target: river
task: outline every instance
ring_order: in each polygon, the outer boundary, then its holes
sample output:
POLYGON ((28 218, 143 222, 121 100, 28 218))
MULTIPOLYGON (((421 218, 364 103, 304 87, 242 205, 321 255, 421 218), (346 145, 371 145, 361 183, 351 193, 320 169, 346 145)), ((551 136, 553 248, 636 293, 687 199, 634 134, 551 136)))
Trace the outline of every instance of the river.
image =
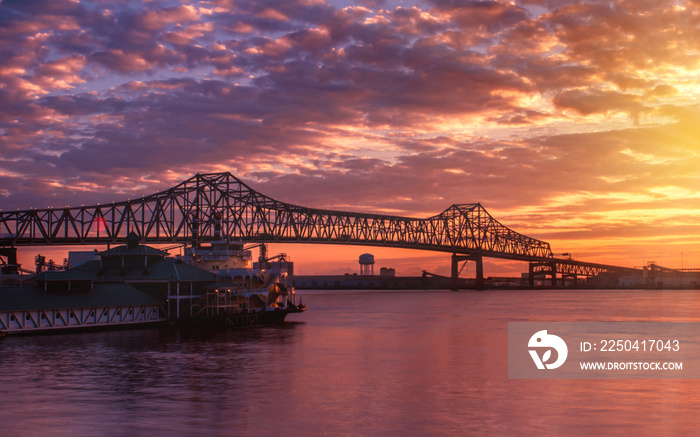
POLYGON ((225 331, 147 329, 3 338, 0 342, 0 434, 4 436, 83 436, 200 435, 204 436, 423 435, 690 435, 700 429, 700 384, 699 380, 625 379, 599 380, 508 380, 508 321, 546 321, 559 322, 618 321, 700 322, 700 290, 614 290, 406 291, 301 291, 308 312, 289 316, 284 326, 265 326, 225 331))

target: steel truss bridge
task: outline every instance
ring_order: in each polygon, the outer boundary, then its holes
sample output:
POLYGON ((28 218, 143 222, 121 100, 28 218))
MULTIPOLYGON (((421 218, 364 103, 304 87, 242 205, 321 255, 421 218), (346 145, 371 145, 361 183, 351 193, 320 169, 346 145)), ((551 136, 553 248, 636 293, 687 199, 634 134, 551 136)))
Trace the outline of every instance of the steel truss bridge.
POLYGON ((198 174, 169 189, 137 199, 90 206, 4 211, 0 211, 0 257, 5 256, 7 265, 12 263, 12 252, 18 246, 41 245, 106 245, 123 243, 128 233, 135 232, 145 244, 195 244, 218 240, 265 243, 312 243, 379 246, 438 251, 452 253, 453 280, 458 277, 457 264, 461 261, 475 261, 477 265, 477 280, 483 279, 482 257, 489 257, 530 262, 531 275, 549 275, 554 280, 558 272, 565 276, 591 276, 604 272, 619 271, 624 268, 554 258, 548 243, 518 233, 499 223, 478 203, 453 205, 438 215, 427 218, 416 218, 308 208, 279 201, 256 191, 230 173, 198 174))

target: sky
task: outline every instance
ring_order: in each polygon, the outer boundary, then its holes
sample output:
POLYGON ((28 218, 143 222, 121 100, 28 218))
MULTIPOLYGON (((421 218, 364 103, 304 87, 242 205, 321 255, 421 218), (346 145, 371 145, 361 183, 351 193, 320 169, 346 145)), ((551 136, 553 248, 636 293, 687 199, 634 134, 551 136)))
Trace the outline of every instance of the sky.
MULTIPOLYGON (((0 209, 76 206, 134 198, 168 188, 198 172, 229 171, 259 191, 282 201, 310 207, 422 217, 434 216, 453 204, 479 202, 499 221, 517 232, 549 242, 555 255, 569 253, 578 260, 639 267, 652 260, 669 267, 700 267, 700 0, 560 1, 365 0, 141 1, 0 0, 0 209)), ((379 266, 394 267, 399 275, 449 272, 449 255, 382 248, 287 245, 270 249, 287 252, 302 274, 358 272, 357 256, 369 250, 379 266)), ((486 276, 527 271, 527 265, 489 260, 484 267, 486 276)))

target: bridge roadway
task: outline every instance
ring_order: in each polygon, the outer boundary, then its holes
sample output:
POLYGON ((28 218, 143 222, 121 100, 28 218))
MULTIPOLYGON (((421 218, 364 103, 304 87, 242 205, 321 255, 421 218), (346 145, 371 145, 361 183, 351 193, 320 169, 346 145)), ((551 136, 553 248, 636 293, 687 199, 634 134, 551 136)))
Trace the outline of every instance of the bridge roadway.
POLYGON ((455 281, 458 275, 457 264, 461 261, 474 261, 477 265, 477 282, 483 279, 483 258, 487 257, 530 262, 530 276, 549 275, 554 283, 557 273, 567 276, 592 276, 604 272, 620 272, 634 269, 554 258, 549 243, 517 233, 498 222, 478 203, 453 205, 438 215, 424 219, 397 216, 328 210, 304 207, 278 201, 253 189, 230 173, 198 174, 169 189, 142 198, 89 206, 5 211, 0 210, 0 246, 6 247, 0 253, 9 260, 17 246, 42 245, 106 245, 123 243, 128 233, 135 232, 143 243, 160 244, 186 243, 193 244, 224 239, 231 241, 267 243, 309 243, 378 246, 437 251, 452 253, 452 270, 455 281))

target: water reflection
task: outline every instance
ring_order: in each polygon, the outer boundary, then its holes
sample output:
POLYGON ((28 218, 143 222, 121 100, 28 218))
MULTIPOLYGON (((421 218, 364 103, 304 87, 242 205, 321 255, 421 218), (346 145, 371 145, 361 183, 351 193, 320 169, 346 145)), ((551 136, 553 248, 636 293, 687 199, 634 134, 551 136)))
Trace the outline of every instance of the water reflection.
POLYGON ((0 342, 2 361, 0 411, 3 435, 141 435, 153 433, 172 435, 396 435, 474 434, 577 435, 622 433, 657 434, 693 433, 700 423, 695 412, 700 384, 693 380, 507 380, 507 321, 567 321, 671 321, 700 322, 696 291, 500 291, 496 292, 309 292, 303 297, 310 309, 306 314, 290 316, 293 322, 281 327, 262 327, 229 331, 151 329, 33 337, 8 337, 0 342))

